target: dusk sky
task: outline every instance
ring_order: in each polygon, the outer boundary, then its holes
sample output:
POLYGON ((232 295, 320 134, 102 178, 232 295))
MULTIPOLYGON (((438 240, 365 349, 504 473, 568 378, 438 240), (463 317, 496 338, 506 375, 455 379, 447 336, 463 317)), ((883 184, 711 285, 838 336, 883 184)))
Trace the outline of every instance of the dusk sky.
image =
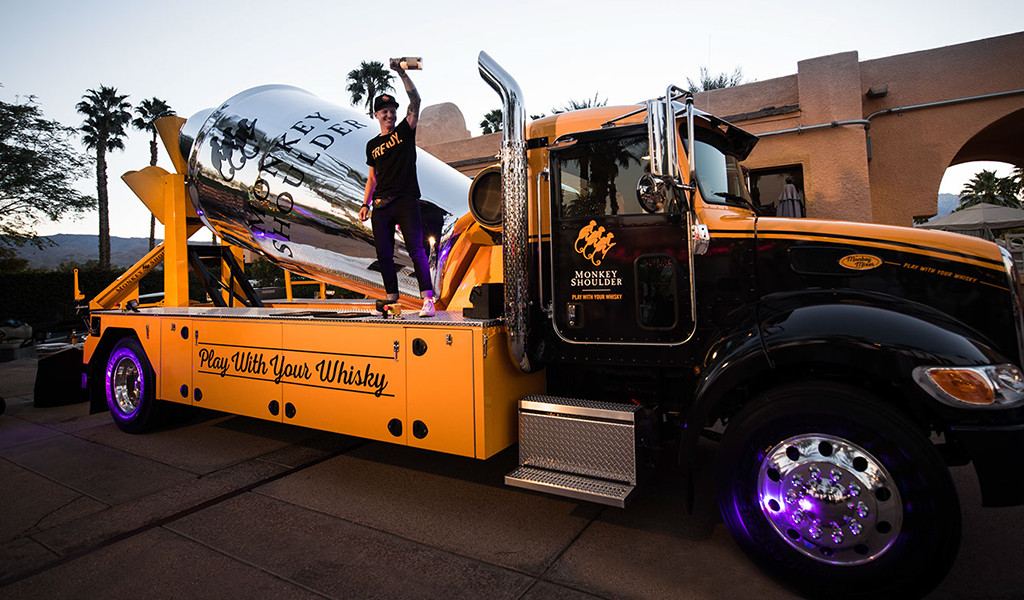
MULTIPOLYGON (((685 84, 705 65, 715 74, 741 68, 747 82, 795 74, 798 61, 853 50, 866 60, 998 36, 1024 30, 1019 1, 997 0, 910 2, 896 0, 838 4, 819 2, 708 2, 650 1, 641 3, 524 1, 513 3, 445 2, 334 2, 253 0, 236 2, 182 0, 174 3, 146 3, 124 0, 37 0, 30 2, 3 1, 0 43, 2 61, 0 98, 8 102, 33 94, 47 117, 76 127, 83 121, 73 108, 87 89, 113 85, 133 103, 156 96, 165 100, 183 117, 216 106, 241 90, 266 83, 294 84, 338 105, 350 105, 344 77, 363 60, 387 61, 390 56, 423 56, 424 70, 412 74, 426 105, 452 101, 461 108, 471 133, 478 134, 482 114, 499 106, 498 97, 478 75, 476 57, 483 49, 517 79, 523 91, 527 114, 547 113, 571 99, 607 98, 609 104, 632 104, 664 93, 667 83, 685 84)), ((131 129, 124 151, 109 157, 111 236, 148 237, 149 212, 120 179, 120 174, 149 165, 149 135, 131 129)), ((96 211, 77 221, 41 224, 39 233, 97 233, 96 211)), ((940 192, 955 193, 984 163, 949 170, 940 192)), ((95 195, 95 179, 80 181, 81 189, 95 195)), ((161 153, 160 166, 172 170, 167 154, 161 153)))

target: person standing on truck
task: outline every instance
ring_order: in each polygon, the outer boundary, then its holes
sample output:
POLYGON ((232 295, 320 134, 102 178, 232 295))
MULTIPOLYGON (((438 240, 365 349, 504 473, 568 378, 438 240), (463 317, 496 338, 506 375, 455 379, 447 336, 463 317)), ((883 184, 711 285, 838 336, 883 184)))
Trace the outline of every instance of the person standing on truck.
POLYGON ((388 300, 395 301, 399 298, 397 277, 394 259, 394 237, 396 224, 400 227, 424 300, 419 317, 435 316, 434 297, 428 260, 423 244, 423 228, 420 207, 420 193, 416 171, 416 152, 415 135, 421 101, 418 91, 398 59, 391 59, 390 66, 401 78, 409 98, 409 106, 405 118, 396 124, 398 103, 393 96, 385 93, 374 100, 374 116, 380 124, 381 134, 370 140, 366 147, 366 163, 370 168, 359 218, 362 222, 370 218, 372 204, 372 229, 374 236, 378 262, 388 300))

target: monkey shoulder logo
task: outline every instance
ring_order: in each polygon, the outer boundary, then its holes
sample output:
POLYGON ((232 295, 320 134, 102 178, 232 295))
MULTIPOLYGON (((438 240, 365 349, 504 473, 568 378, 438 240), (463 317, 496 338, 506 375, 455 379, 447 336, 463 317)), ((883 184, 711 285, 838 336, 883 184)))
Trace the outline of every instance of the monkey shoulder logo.
POLYGON ((839 260, 839 264, 843 267, 847 269, 860 271, 874 269, 882 264, 882 259, 876 256, 868 254, 851 254, 843 257, 839 260))
MULTIPOLYGON (((572 300, 621 300, 623 295, 615 290, 623 285, 621 277, 616 269, 607 269, 603 270, 575 270, 569 286, 576 288, 571 295, 572 300)), ((581 229, 574 244, 575 251, 595 266, 600 266, 609 250, 616 245, 614 234, 597 225, 596 221, 592 220, 581 229)))
POLYGON ((613 233, 607 232, 603 226, 598 227, 596 221, 592 220, 580 230, 574 245, 575 251, 591 262, 595 266, 600 266, 607 252, 615 245, 613 233))

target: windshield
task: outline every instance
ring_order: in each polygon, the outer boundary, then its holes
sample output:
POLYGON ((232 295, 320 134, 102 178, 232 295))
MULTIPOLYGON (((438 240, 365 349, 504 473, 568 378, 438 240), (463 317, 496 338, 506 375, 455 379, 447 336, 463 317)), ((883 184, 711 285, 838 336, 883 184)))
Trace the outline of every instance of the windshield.
MULTIPOLYGON (((736 157, 732 154, 728 140, 702 128, 696 128, 695 158, 698 188, 701 196, 708 203, 746 206, 743 200, 749 201, 750 197, 742 170, 736 157)), ((688 146, 685 134, 685 128, 681 127, 681 135, 684 152, 688 146)))

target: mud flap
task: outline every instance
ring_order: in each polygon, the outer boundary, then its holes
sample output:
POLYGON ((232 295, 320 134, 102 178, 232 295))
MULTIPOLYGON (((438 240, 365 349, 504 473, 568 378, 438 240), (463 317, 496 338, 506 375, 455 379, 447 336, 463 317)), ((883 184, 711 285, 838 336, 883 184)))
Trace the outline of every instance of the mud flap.
POLYGON ((84 385, 83 350, 72 347, 38 360, 37 372, 34 387, 34 406, 43 408, 73 404, 84 402, 88 399, 84 385))

